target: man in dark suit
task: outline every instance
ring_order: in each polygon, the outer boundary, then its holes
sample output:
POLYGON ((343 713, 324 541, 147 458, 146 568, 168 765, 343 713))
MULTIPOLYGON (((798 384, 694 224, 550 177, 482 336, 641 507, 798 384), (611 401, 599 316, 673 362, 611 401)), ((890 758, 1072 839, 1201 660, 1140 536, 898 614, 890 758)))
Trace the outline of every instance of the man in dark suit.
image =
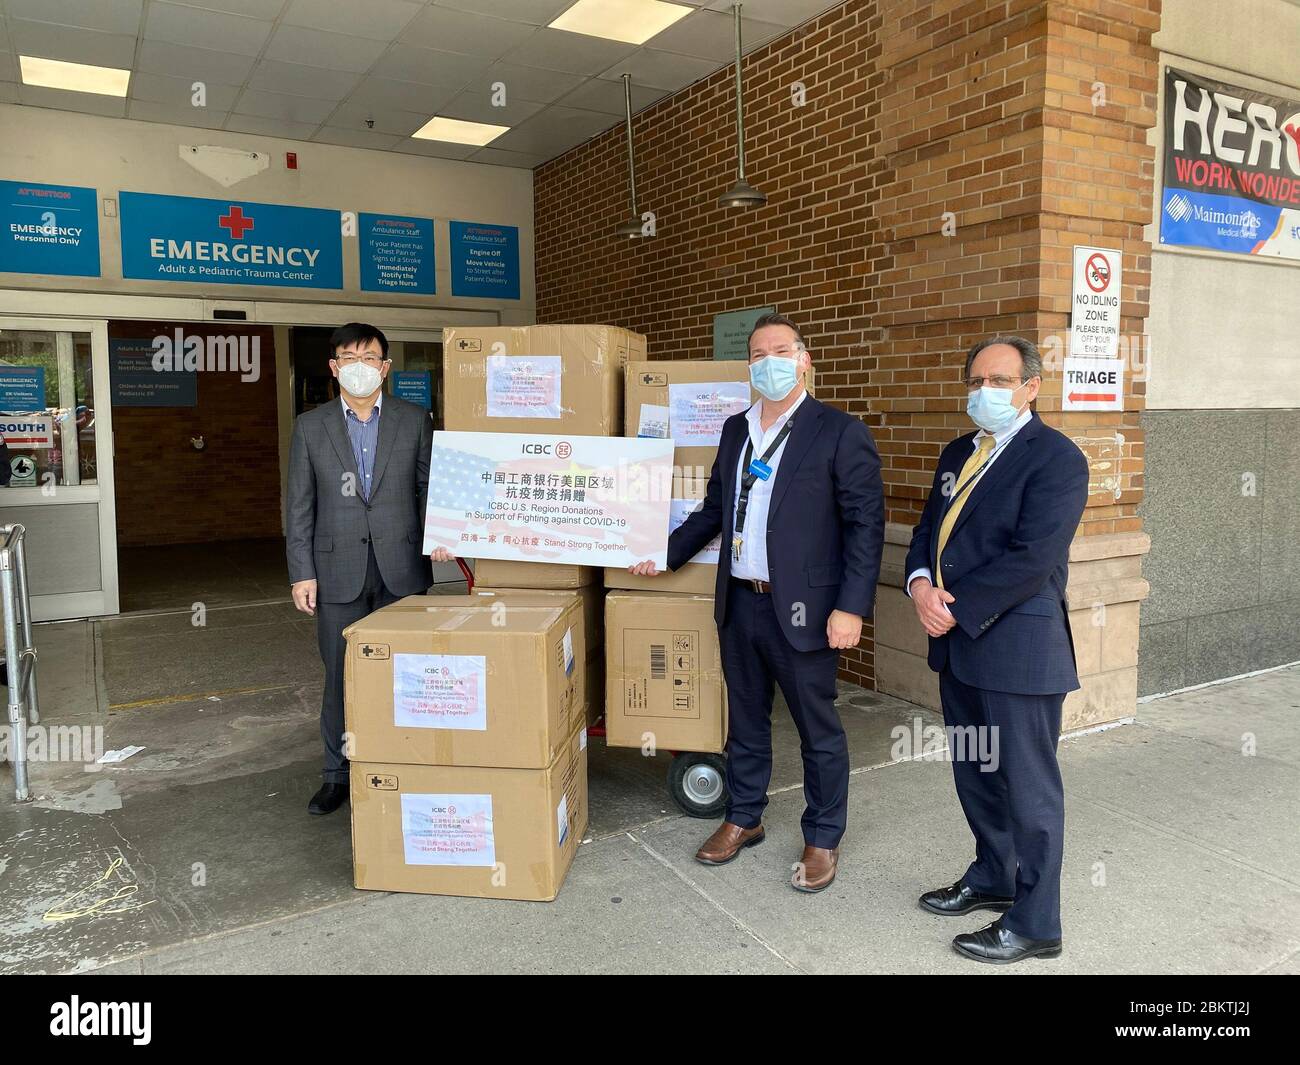
POLYGON ((1065 596, 1069 547, 1083 513, 1088 493, 1088 463, 1074 442, 1043 423, 1030 407, 1041 386, 1042 362, 1036 346, 1021 337, 996 337, 976 343, 966 356, 967 411, 980 430, 957 437, 942 452, 926 507, 913 535, 907 559, 907 589, 929 638, 928 663, 939 674, 942 708, 951 736, 983 735, 989 742, 953 744, 954 776, 959 799, 976 841, 976 859, 955 884, 923 894, 918 902, 927 911, 952 917, 985 908, 1003 915, 981 931, 956 936, 953 948, 973 960, 1000 963, 1061 953, 1059 904, 1064 822, 1063 789, 1056 754, 1065 694, 1079 687, 1065 596), (996 760, 970 756, 974 751, 997 751, 996 760))
MULTIPOLYGON (((725 820, 695 855, 704 864, 723 864, 764 839, 762 817, 771 770, 771 714, 775 683, 781 687, 800 735, 806 804, 802 824, 805 846, 790 883, 799 891, 820 891, 834 881, 846 822, 849 766, 845 733, 834 705, 839 651, 858 644, 864 618, 871 616, 883 545, 884 505, 878 453, 866 424, 807 395, 801 378, 811 361, 797 326, 783 315, 769 314, 758 319, 749 338, 750 377, 762 400, 725 422, 703 505, 670 536, 666 560, 670 571, 686 563, 721 532, 715 608, 729 708, 728 776, 729 800, 725 820)), ((641 562, 632 571, 653 576, 654 563, 641 562)))
POLYGON ((346 645, 342 633, 347 626, 399 598, 426 591, 431 583, 430 562, 421 553, 423 520, 432 440, 432 424, 423 408, 381 391, 389 370, 388 343, 382 332, 369 324, 349 323, 332 334, 330 369, 340 385, 342 396, 302 414, 295 423, 291 444, 286 511, 287 556, 294 603, 300 611, 317 616, 318 642, 326 673, 320 720, 324 748, 323 785, 308 804, 310 814, 329 814, 348 799, 348 762, 344 748, 343 674, 346 645))

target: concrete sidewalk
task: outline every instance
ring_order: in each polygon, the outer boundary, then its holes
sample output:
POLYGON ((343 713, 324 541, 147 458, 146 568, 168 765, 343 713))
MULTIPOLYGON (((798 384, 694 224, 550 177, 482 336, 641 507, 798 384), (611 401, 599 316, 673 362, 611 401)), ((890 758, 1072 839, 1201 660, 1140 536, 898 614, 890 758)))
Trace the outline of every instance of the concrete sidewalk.
MULTIPOLYGON (((945 761, 898 761, 894 733, 937 723, 929 711, 846 685, 840 699, 853 757, 850 821, 839 879, 820 896, 797 894, 786 883, 799 849, 800 767, 794 731, 780 706, 767 842, 724 867, 701 867, 691 855, 713 824, 678 816, 663 788, 667 762, 591 744, 591 827, 557 902, 538 904, 360 892, 351 888, 347 815, 310 819, 303 808, 316 780, 318 665, 311 657, 311 625, 277 604, 215 612, 206 631, 191 630, 187 616, 118 620, 96 627, 43 627, 40 635, 102 693, 62 696, 108 726, 108 746, 140 743, 149 749, 124 764, 88 776, 79 766, 37 766, 37 804, 0 804, 0 970, 15 972, 735 972, 1202 973, 1300 972, 1300 666, 1142 704, 1135 723, 1063 740, 1060 754, 1067 787, 1067 834, 1063 897, 1066 950, 1060 959, 1000 968, 975 965, 951 952, 950 937, 988 922, 988 914, 945 920, 918 910, 916 895, 960 876, 973 851, 945 761), (114 904, 124 910, 51 923, 44 914, 81 889, 80 903, 109 891, 95 882, 118 857, 108 887, 137 889, 114 904), (197 675, 185 676, 184 661, 206 663, 197 675), (163 691, 180 675, 188 691, 163 691)), ((68 668, 64 688, 79 684, 68 668)))

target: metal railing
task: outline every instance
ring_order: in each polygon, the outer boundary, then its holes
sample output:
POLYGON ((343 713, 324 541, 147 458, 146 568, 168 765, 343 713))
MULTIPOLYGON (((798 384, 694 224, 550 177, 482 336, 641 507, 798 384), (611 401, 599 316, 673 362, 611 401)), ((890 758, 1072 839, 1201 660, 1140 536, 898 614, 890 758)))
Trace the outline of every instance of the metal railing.
POLYGON ((3 612, 4 651, 8 677, 7 707, 16 801, 23 802, 30 800, 27 758, 27 725, 39 723, 36 678, 36 653, 33 643, 24 543, 25 529, 21 524, 0 525, 0 606, 3 612))

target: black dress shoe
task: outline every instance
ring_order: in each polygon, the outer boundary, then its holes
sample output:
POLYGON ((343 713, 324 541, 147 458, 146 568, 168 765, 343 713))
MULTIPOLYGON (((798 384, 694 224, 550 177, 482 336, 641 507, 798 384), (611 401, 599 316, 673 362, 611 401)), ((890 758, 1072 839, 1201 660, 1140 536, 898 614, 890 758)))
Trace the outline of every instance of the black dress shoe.
POLYGON ((1014 899, 1010 897, 998 896, 976 892, 959 881, 949 887, 933 890, 922 895, 918 901, 921 908, 933 913, 946 916, 960 916, 979 909, 985 909, 1004 913, 1013 903, 1014 899))
POLYGON ((952 942, 954 949, 960 954, 973 960, 993 964, 1007 964, 1034 957, 1050 958, 1059 956, 1062 951, 1062 939, 1039 940, 1023 937, 1005 928, 1000 919, 976 932, 957 935, 952 942))
POLYGON ((325 782, 309 802, 308 811, 310 815, 325 815, 331 813, 349 800, 349 783, 335 783, 325 782))

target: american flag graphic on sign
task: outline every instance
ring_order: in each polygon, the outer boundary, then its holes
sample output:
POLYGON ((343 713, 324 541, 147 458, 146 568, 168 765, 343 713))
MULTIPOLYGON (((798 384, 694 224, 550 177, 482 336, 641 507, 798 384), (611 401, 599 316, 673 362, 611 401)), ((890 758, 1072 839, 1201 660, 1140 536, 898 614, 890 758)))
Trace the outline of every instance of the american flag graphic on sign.
POLYGON ((432 505, 446 509, 486 509, 492 502, 494 495, 493 476, 500 465, 479 455, 435 445, 431 451, 429 482, 429 498, 432 505))

